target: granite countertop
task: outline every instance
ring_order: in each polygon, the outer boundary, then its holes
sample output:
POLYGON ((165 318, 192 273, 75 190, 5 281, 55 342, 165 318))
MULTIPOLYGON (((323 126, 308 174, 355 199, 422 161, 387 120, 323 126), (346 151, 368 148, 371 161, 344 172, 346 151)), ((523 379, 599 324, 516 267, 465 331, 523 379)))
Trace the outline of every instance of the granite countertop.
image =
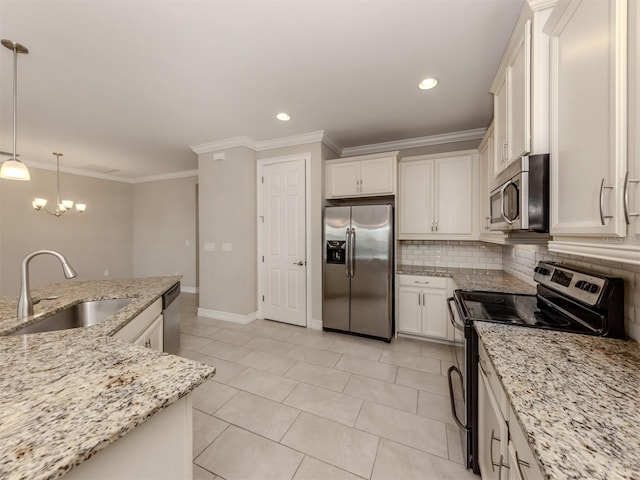
POLYGON ((427 266, 411 266, 399 265, 396 270, 396 274, 448 277, 453 279, 456 284, 456 288, 463 289, 478 290, 497 291, 515 293, 536 294, 536 287, 532 284, 527 283, 501 270, 452 268, 427 266))
POLYGON ((640 344, 634 342, 482 322, 476 322, 475 327, 485 347, 520 424, 524 431, 546 477, 553 479, 581 478, 596 479, 640 479, 640 344))
POLYGON ((16 298, 0 298, 0 335, 0 361, 3 367, 0 373, 0 409, 3 413, 0 423, 0 479, 49 479, 61 476, 183 396, 214 374, 213 367, 111 338, 111 336, 156 300, 181 277, 157 277, 153 278, 83 282, 67 282, 32 290, 33 296, 59 295, 59 299, 35 305, 35 316, 19 323, 16 318, 16 298), (135 296, 135 301, 99 325, 62 331, 13 336, 5 335, 49 313, 53 313, 80 301, 135 296))

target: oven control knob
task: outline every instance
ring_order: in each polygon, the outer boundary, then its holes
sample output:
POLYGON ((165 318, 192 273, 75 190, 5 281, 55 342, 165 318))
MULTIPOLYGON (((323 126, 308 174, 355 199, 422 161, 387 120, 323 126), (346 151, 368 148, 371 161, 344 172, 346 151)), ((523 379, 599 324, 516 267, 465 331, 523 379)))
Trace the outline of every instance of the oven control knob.
POLYGON ((587 284, 588 286, 588 292, 593 293, 594 293, 598 292, 599 288, 599 286, 595 284, 587 284))
POLYGON ((538 266, 536 267, 535 267, 534 271, 542 275, 547 275, 549 274, 549 270, 548 269, 543 267, 538 266))
POLYGON ((576 282, 575 287, 579 289, 583 289, 584 286, 586 282, 582 280, 576 282))

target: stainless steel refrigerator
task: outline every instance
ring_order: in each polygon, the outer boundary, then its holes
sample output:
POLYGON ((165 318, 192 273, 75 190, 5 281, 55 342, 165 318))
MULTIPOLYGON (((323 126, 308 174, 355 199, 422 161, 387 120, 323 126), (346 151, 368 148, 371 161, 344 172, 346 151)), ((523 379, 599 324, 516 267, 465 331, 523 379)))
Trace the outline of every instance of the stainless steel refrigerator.
POLYGON ((391 205, 359 205, 349 206, 324 207, 323 258, 323 329, 349 332, 379 338, 389 341, 393 334, 393 277, 392 273, 393 245, 393 210, 391 205))

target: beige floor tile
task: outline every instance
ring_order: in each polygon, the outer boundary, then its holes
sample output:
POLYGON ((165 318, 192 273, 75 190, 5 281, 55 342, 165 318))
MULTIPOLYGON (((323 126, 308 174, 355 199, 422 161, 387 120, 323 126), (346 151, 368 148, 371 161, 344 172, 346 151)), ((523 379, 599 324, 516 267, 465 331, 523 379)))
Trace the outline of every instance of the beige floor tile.
POLYGON ((335 466, 366 478, 370 477, 378 444, 378 437, 319 417, 302 412, 285 436, 281 443, 302 452, 335 466))
POLYGON ((212 380, 221 383, 228 383, 233 378, 246 369, 246 367, 233 362, 230 362, 200 353, 184 351, 186 352, 186 354, 180 353, 180 355, 215 367, 215 374, 212 380))
POLYGON ((267 338, 254 337, 253 339, 247 342, 244 346, 249 349, 262 351, 270 354, 284 356, 295 346, 293 344, 279 340, 267 338))
POLYGON ((350 426, 353 426, 362 405, 363 400, 322 388, 301 383, 288 396, 283 403, 322 417, 350 426))
POLYGON ((441 360, 454 361, 454 353, 452 345, 443 344, 432 342, 425 342, 421 347, 421 355, 428 357, 436 358, 441 360))
POLYGON ((192 395, 193 403, 193 407, 206 413, 212 414, 234 396, 239 391, 236 389, 228 386, 211 380, 208 380, 194 390, 192 395))
POLYGON ((451 412, 450 400, 448 396, 441 395, 423 391, 419 391, 418 402, 418 409, 417 413, 422 416, 450 424, 455 425, 451 412))
POLYGON ((230 425, 226 422, 195 409, 193 409, 193 456, 194 458, 202 452, 207 447, 230 425))
POLYGON ((180 348, 183 349, 192 351, 196 351, 212 342, 210 339, 203 337, 181 332, 180 337, 180 348))
POLYGON ((362 480, 362 477, 354 475, 348 472, 311 457, 305 456, 302 463, 298 469, 294 477, 294 480, 362 480))
POLYGON ((389 382, 394 382, 397 370, 397 366, 357 357, 343 355, 335 367, 336 369, 389 382))
POLYGON ((193 480, 215 480, 216 476, 212 473, 206 470, 195 464, 193 466, 193 480))
POLYGON ((398 373, 396 377, 396 383, 400 385, 405 385, 432 393, 443 395, 449 395, 447 377, 437 374, 433 374, 416 370, 403 367, 399 367, 398 373))
POLYGON ((251 368, 248 368, 230 381, 229 385, 254 394, 279 402, 280 402, 299 384, 296 381, 251 368))
POLYGON ((299 345, 324 350, 328 349, 333 344, 336 339, 335 336, 329 336, 322 332, 313 332, 305 331, 303 332, 295 333, 288 338, 287 341, 299 345))
POLYGON ((252 351, 238 360, 238 363, 250 367, 278 375, 283 375, 295 365, 296 361, 292 359, 259 351, 252 351))
POLYGON ((397 442, 448 459, 446 429, 446 424, 382 405, 365 402, 356 422, 356 428, 397 442))
POLYGON ((386 347, 384 351, 393 351, 407 354, 416 355, 420 355, 422 343, 425 341, 401 337, 394 338, 386 347))
POLYGON ((394 479, 411 480, 477 480, 480 478, 467 470, 463 466, 449 461, 385 439, 381 439, 371 480, 390 480, 394 479))
MULTIPOLYGON (((262 321, 258 320, 252 326, 251 331, 253 335, 264 337, 276 340, 282 340, 287 339, 298 330, 292 330, 293 326, 279 323, 275 321, 263 320, 262 321)), ((297 327, 300 329, 303 327, 297 327)))
POLYGON ((386 351, 381 354, 380 362, 382 362, 405 367, 440 375, 441 371, 441 361, 433 358, 410 354, 397 351, 386 351))
POLYGON ((203 337, 207 337, 211 335, 220 330, 219 328, 210 326, 202 325, 190 324, 182 323, 180 326, 181 333, 196 336, 203 337))
POLYGON ((464 460, 462 446, 461 430, 455 425, 447 424, 447 442, 448 446, 449 460, 459 464, 464 465, 464 460))
POLYGON ((368 359, 374 361, 378 361, 383 351, 383 347, 348 338, 346 339, 337 339, 329 348, 329 350, 339 353, 368 359))
POLYGON ((242 346, 250 340, 254 338, 252 335, 240 331, 220 328, 215 334, 210 337, 211 339, 239 346, 242 346))
POLYGON ((300 412, 299 410, 265 398, 244 392, 240 392, 215 412, 215 416, 225 421, 275 441, 280 441, 300 412))
POLYGON ((369 400, 412 413, 416 412, 417 407, 418 391, 414 388, 398 385, 391 383, 365 377, 353 375, 342 392, 365 400, 369 400))
POLYGON ((209 341, 208 344, 197 350, 200 353, 230 361, 236 361, 251 351, 246 348, 241 347, 224 342, 216 341, 209 341))
POLYGON ((303 362, 297 362, 286 374, 285 376, 299 381, 340 392, 343 389, 350 377, 349 373, 338 371, 337 370, 310 364, 303 362))
POLYGON ((330 368, 334 367, 341 357, 341 354, 306 346, 298 345, 293 348, 292 350, 287 353, 286 357, 330 368))
POLYGON ((291 480, 303 458, 302 454, 270 440, 234 426, 230 426, 203 453, 196 458, 195 463, 227 480, 291 480))

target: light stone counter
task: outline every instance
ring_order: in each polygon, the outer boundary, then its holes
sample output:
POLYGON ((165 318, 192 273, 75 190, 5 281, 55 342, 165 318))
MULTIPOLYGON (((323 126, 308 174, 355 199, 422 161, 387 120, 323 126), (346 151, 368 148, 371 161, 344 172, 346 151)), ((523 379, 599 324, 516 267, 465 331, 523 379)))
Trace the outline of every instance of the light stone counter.
POLYGON ((482 322, 476 322, 475 327, 484 344, 510 402, 546 477, 552 479, 640 479, 640 344, 634 342, 482 322))
POLYGON ((450 268, 422 266, 404 266, 402 265, 397 267, 397 274, 429 276, 446 277, 452 278, 456 284, 456 288, 465 289, 495 291, 515 293, 536 294, 536 287, 520 280, 513 276, 501 270, 475 269, 450 268))
POLYGON ((36 304, 34 317, 22 322, 16 320, 16 298, 0 298, 0 333, 5 334, 81 300, 134 297, 135 301, 100 325, 63 331, 16 336, 0 336, 0 412, 0 479, 44 479, 57 478, 89 458, 192 390, 215 373, 213 367, 109 338, 159 297, 181 277, 159 277, 154 278, 85 282, 67 282, 32 290, 33 296, 60 295, 59 299, 36 304))

